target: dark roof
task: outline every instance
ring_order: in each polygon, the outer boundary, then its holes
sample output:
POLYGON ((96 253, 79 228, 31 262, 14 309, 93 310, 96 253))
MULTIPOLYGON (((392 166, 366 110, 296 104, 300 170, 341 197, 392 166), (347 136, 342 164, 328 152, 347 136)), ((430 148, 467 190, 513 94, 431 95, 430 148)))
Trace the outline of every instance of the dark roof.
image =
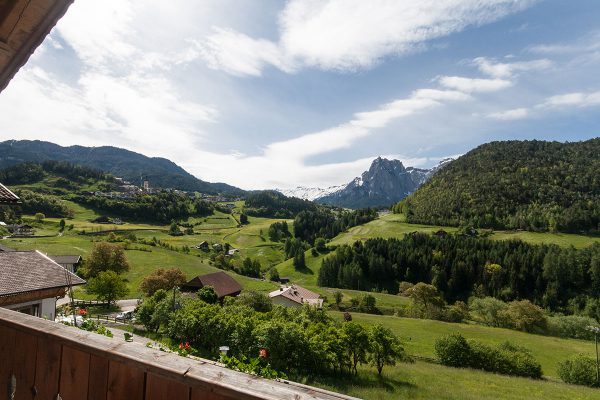
POLYGON ((81 256, 79 255, 50 255, 47 257, 49 257, 54 261, 59 264, 76 264, 80 262, 81 262, 81 256))
POLYGON ((182 286, 183 289, 196 290, 206 286, 212 286, 218 297, 222 298, 226 296, 234 296, 240 293, 242 289, 241 285, 232 277, 224 272, 217 272, 209 274, 198 276, 194 278, 182 286))
POLYGON ((7 204, 20 204, 21 202, 18 196, 16 195, 6 187, 2 184, 0 182, 0 204, 6 205, 7 204))
POLYGON ((16 250, 7 246, 2 245, 1 243, 0 245, 0 252, 11 252, 16 251, 16 250))
POLYGON ((0 297, 21 293, 46 289, 65 287, 67 286, 67 277, 70 277, 71 285, 80 285, 85 283, 84 280, 68 271, 43 254, 38 251, 16 251, 12 252, 0 252, 0 297))

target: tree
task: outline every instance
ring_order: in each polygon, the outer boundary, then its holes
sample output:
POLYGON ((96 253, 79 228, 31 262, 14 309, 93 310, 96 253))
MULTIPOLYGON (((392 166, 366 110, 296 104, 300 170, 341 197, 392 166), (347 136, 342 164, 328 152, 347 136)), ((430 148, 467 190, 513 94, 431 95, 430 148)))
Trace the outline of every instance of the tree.
POLYGON ((100 242, 95 244, 89 257, 85 265, 84 269, 86 277, 94 277, 103 271, 113 271, 119 274, 128 271, 130 267, 122 247, 117 244, 112 244, 104 242, 100 242))
POLYGON ((172 221, 170 226, 169 229, 169 235, 175 236, 179 236, 182 234, 180 230, 179 229, 178 224, 174 221, 172 221))
POLYGON ((365 294, 361 296, 359 306, 359 310, 365 312, 374 312, 376 309, 376 299, 373 295, 369 294, 365 294))
POLYGON ((160 268, 145 278, 140 285, 140 288, 146 296, 152 296, 157 290, 162 289, 169 291, 169 290, 173 290, 180 286, 186 282, 185 274, 179 268, 164 269, 160 268))
POLYGON ((491 263, 487 263, 484 268, 484 281, 489 289, 492 296, 497 297, 502 285, 503 271, 502 267, 498 264, 491 263))
POLYGON ((546 331, 547 325, 547 318, 543 309, 533 304, 528 300, 523 300, 521 301, 513 301, 509 303, 505 309, 500 311, 499 314, 509 325, 515 329, 527 332, 533 332, 542 333, 546 331))
POLYGON ((249 223, 248 216, 246 214, 242 213, 241 215, 240 213, 240 222, 243 226, 244 225, 249 223))
POLYGON ((345 347, 351 360, 352 368, 354 375, 357 375, 357 367, 358 363, 367 363, 367 356, 370 349, 370 339, 368 330, 364 326, 354 322, 347 322, 342 325, 342 329, 345 347))
POLYGON ((339 308, 343 298, 343 293, 340 291, 335 291, 333 294, 335 303, 339 310, 339 308))
POLYGON ((305 257, 303 249, 298 249, 297 253, 294 256, 293 261, 293 265, 296 270, 301 270, 306 268, 305 257))
POLYGON ((158 289, 153 295, 145 299, 142 303, 136 310, 136 315, 139 321, 150 331, 158 331, 161 325, 167 324, 171 318, 173 311, 173 305, 166 290, 162 289, 158 289))
POLYGON ((240 270, 241 275, 252 277, 260 277, 261 267, 260 263, 257 259, 253 261, 250 257, 247 257, 243 262, 242 266, 240 270))
POLYGON ((217 302, 218 300, 218 296, 212 286, 204 286, 199 290, 197 294, 199 299, 209 304, 213 304, 217 302))
POLYGON ((502 312, 507 307, 506 303, 498 299, 491 297, 486 297, 484 298, 475 298, 471 299, 469 308, 470 308, 472 314, 485 324, 496 327, 500 327, 505 325, 502 312))
POLYGON ((60 232, 64 231, 66 223, 64 219, 61 219, 59 223, 59 228, 60 232))
POLYGON ((246 305, 252 308, 258 312, 268 312, 272 310, 273 304, 271 300, 267 294, 262 293, 250 290, 244 290, 239 296, 235 298, 235 302, 239 304, 246 305))
POLYGON ((42 213, 39 212, 35 214, 34 217, 36 221, 36 222, 40 223, 45 219, 45 215, 42 213))
POLYGON ((381 375, 384 365, 395 365, 396 361, 409 360, 399 340, 390 329, 386 328, 378 324, 371 328, 369 338, 371 345, 370 360, 372 365, 376 367, 379 375, 381 375))
POLYGON ((269 280, 272 281, 277 282, 280 280, 280 276, 278 271, 277 268, 273 267, 269 270, 269 280))
POLYGON ((318 252, 323 253, 327 251, 326 242, 324 238, 317 238, 315 241, 315 247, 318 252))
POLYGON ((97 299, 105 301, 109 304, 113 303, 116 299, 124 297, 128 292, 127 286, 124 280, 113 270, 99 272, 96 276, 90 279, 87 284, 87 289, 88 293, 96 295, 97 299))
POLYGON ((404 292, 412 299, 414 305, 422 309, 422 310, 427 316, 431 311, 431 307, 434 306, 439 308, 443 306, 443 300, 440 296, 438 290, 432 285, 420 282, 404 292))

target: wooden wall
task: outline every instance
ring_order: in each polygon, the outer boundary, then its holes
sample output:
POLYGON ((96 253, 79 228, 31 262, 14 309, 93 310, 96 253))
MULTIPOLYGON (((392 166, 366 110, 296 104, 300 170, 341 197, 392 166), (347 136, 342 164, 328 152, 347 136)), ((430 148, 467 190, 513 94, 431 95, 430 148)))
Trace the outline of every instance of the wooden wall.
POLYGON ((148 348, 138 343, 129 343, 117 338, 111 338, 0 308, 0 400, 9 399, 8 393, 12 377, 16 378, 15 400, 56 400, 58 394, 62 400, 156 400, 160 399, 181 400, 346 400, 350 397, 290 382, 278 382, 244 374, 227 369, 207 360, 195 360, 148 348))

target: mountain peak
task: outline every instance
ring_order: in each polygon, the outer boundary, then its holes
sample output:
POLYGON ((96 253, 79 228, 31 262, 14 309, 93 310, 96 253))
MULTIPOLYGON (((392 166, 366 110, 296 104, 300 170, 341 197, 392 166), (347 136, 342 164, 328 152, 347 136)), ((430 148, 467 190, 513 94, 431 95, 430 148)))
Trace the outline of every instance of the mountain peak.
POLYGON ((383 158, 379 155, 371 164, 369 170, 363 172, 361 176, 354 179, 342 189, 315 199, 318 202, 351 208, 375 207, 388 206, 402 199, 410 194, 429 179, 429 177, 445 164, 441 163, 433 169, 423 169, 411 167, 406 168, 400 160, 383 158))

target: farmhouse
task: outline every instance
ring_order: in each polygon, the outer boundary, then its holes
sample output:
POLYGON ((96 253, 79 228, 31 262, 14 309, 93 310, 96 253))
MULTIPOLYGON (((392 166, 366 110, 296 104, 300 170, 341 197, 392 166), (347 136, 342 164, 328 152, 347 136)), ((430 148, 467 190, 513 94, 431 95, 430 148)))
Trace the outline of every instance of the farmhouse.
POLYGON ((270 293, 269 296, 274 304, 289 307, 300 307, 305 304, 316 306, 322 309, 323 300, 320 295, 297 285, 293 285, 289 286, 282 286, 277 290, 270 293))
POLYGON ((38 251, 14 251, 12 252, 0 252, 0 307, 7 308, 31 315, 54 320, 57 297, 63 297, 69 284, 74 285, 85 284, 84 280, 68 271, 48 257, 38 251))
POLYGON ((49 257, 55 262, 60 265, 64 268, 73 273, 75 273, 83 261, 81 255, 50 255, 49 257))
POLYGON ((0 204, 5 205, 16 205, 21 203, 19 197, 15 195, 15 194, 2 184, 0 182, 0 204))
POLYGON ((209 246, 208 242, 204 241, 202 241, 196 246, 195 246, 197 249, 206 250, 210 247, 209 246))
POLYGON ((34 228, 31 226, 27 224, 23 224, 21 225, 13 225, 9 226, 9 230, 12 234, 14 236, 32 236, 34 233, 34 228))
POLYGON ((188 291, 195 292, 206 286, 210 286, 214 289, 220 301, 227 296, 231 296, 233 297, 239 295, 242 289, 241 285, 232 277, 224 272, 220 271, 214 273, 198 276, 181 286, 182 291, 188 291))

